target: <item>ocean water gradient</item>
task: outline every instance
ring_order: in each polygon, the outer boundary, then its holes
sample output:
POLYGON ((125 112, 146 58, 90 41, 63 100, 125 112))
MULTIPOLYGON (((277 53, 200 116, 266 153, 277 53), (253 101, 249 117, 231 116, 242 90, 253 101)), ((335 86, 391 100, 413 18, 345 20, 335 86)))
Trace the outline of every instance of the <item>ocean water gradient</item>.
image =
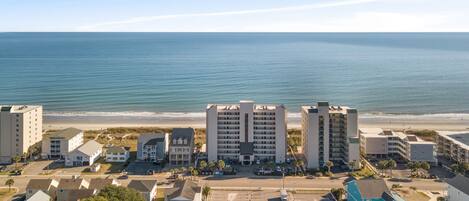
POLYGON ((298 112, 299 106, 319 100, 327 100, 335 104, 347 104, 367 113, 418 114, 453 113, 469 113, 469 33, 0 33, 0 104, 43 104, 47 112, 59 115, 85 115, 91 113, 97 115, 115 114, 144 115, 157 113, 170 115, 174 112, 192 113, 198 118, 208 103, 232 103, 242 99, 252 99, 262 103, 283 103, 293 112, 298 112))

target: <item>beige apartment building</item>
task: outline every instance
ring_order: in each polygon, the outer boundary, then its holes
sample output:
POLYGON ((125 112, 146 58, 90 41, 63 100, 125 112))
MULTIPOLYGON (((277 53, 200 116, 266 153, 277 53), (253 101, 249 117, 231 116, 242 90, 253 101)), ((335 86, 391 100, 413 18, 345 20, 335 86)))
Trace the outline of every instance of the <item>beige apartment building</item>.
POLYGON ((460 163, 469 163, 469 131, 462 132, 446 131, 439 131, 436 139, 438 147, 438 154, 444 156, 460 163))
POLYGON ((20 156, 28 152, 29 147, 36 146, 42 139, 42 118, 43 110, 42 106, 22 105, 15 105, 11 106, 0 106, 0 163, 6 164, 12 162, 12 157, 16 156, 20 156))
POLYGON ((242 101, 238 104, 208 104, 206 111, 207 147, 208 161, 225 160, 230 160, 237 161, 248 166, 255 161, 271 161, 277 163, 281 163, 285 162, 287 146, 286 148, 287 124, 286 125, 287 109, 282 105, 275 105, 255 104, 255 101, 242 101))
POLYGON ((356 109, 343 106, 330 106, 328 102, 319 102, 314 106, 301 106, 301 120, 303 143, 302 141, 303 152, 305 156, 307 168, 314 169, 323 167, 327 161, 332 161, 336 165, 347 165, 351 168, 360 168, 360 160, 358 128, 358 113, 356 109))
POLYGON ((399 159, 403 159, 407 161, 425 161, 431 163, 437 163, 436 144, 433 142, 425 141, 414 135, 407 135, 402 132, 396 132, 388 130, 384 130, 379 128, 360 128, 360 138, 361 150, 368 158, 379 159, 386 159, 390 158, 399 159))

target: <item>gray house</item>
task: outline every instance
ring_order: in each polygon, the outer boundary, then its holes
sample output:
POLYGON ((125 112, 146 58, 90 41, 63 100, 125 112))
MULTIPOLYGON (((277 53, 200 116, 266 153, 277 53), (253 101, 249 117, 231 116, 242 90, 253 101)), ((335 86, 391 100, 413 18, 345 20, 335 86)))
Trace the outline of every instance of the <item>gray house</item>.
POLYGON ((193 150, 194 144, 194 128, 174 128, 171 137, 169 156, 169 161, 171 166, 186 166, 190 165, 192 157, 193 150))
POLYGON ((161 161, 165 159, 168 152, 169 146, 169 134, 165 134, 147 133, 148 134, 143 134, 139 136, 138 140, 137 149, 137 159, 141 161, 156 162, 157 162, 161 161))

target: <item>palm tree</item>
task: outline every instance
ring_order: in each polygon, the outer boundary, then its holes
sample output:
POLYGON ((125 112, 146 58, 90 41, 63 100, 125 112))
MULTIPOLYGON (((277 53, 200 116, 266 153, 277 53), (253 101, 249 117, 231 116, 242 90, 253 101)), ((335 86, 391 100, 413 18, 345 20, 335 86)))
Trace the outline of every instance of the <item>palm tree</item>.
POLYGON ((209 195, 210 195, 211 189, 209 186, 205 186, 202 191, 203 200, 206 201, 209 195))
POLYGON ((201 161, 199 165, 200 169, 204 170, 207 166, 207 162, 205 161, 201 161))
POLYGON ((21 158, 21 156, 17 155, 12 158, 12 159, 15 163, 15 169, 19 168, 18 167, 18 163, 20 162, 21 158))
POLYGON ((218 163, 218 167, 221 171, 222 170, 225 168, 225 162, 223 160, 219 160, 218 163))
POLYGON ((216 167, 216 166, 215 162, 211 161, 208 163, 209 170, 210 169, 212 172, 216 167))
POLYGON ((12 178, 8 178, 10 179, 6 180, 5 185, 7 185, 9 188, 9 192, 11 190, 11 186, 14 185, 14 180, 12 178))
POLYGON ((395 161, 392 159, 390 159, 387 163, 387 167, 390 171, 390 176, 392 179, 392 170, 397 167, 397 165, 396 161, 395 161))
POLYGON ((385 169, 387 169, 388 165, 388 161, 384 160, 382 160, 378 162, 377 167, 381 172, 381 174, 383 174, 385 169))
POLYGON ((431 168, 430 164, 429 163, 425 161, 426 162, 421 162, 419 165, 419 167, 427 171, 431 168))
POLYGON ((336 188, 338 189, 333 188, 332 190, 331 188, 331 192, 337 200, 342 200, 343 195, 346 193, 345 189, 343 188, 336 188))
POLYGON ((329 174, 331 171, 331 169, 334 165, 332 161, 327 161, 326 164, 325 164, 328 169, 329 174))

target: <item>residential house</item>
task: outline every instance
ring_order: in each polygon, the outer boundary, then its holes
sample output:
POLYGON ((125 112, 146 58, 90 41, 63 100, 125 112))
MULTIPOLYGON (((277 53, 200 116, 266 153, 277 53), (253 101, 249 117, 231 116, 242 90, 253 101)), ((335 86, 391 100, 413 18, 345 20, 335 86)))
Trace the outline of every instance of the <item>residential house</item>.
POLYGON ((157 181, 155 180, 131 180, 127 187, 130 188, 134 189, 140 193, 144 198, 147 201, 152 201, 155 199, 157 192, 157 181))
POLYGON ((76 200, 82 198, 87 198, 82 196, 88 195, 87 196, 89 197, 95 194, 96 192, 90 190, 95 190, 93 189, 89 190, 89 182, 82 178, 73 178, 69 179, 61 179, 58 186, 57 195, 57 201, 69 201, 76 200))
POLYGON ((30 197, 25 200, 27 201, 52 201, 53 199, 46 193, 41 190, 40 190, 38 191, 37 191, 30 197))
POLYGON ((70 152, 74 150, 83 144, 83 131, 75 128, 68 128, 54 133, 43 135, 42 146, 42 152, 41 157, 47 159, 64 159, 66 155, 70 152))
POLYGON ((454 177, 450 179, 447 179, 446 182, 448 183, 447 196, 447 201, 468 201, 469 199, 469 178, 466 177, 458 174, 454 177))
POLYGON ((55 199, 56 195, 56 191, 58 187, 59 183, 59 182, 53 179, 30 179, 26 187, 26 199, 30 198, 39 191, 41 191, 47 194, 53 199, 55 199))
POLYGON ((191 163, 194 146, 194 128, 174 128, 171 137, 169 156, 169 161, 171 166, 189 166, 191 163))
POLYGON ((90 140, 76 149, 69 153, 67 155, 65 159, 65 165, 68 166, 87 166, 91 165, 101 156, 102 152, 102 148, 103 146, 97 142, 93 140, 90 140))
POLYGON ((105 187, 111 185, 116 186, 120 186, 120 185, 116 179, 104 178, 94 178, 90 180, 88 189, 95 189, 99 191, 103 189, 105 187))
POLYGON ((355 180, 348 182, 346 186, 346 190, 347 194, 346 193, 347 200, 352 201, 405 201, 395 193, 390 190, 383 179, 364 179, 362 180, 355 180))
POLYGON ((177 180, 174 185, 174 187, 168 190, 166 190, 165 195, 165 201, 200 201, 202 200, 201 191, 201 187, 196 184, 195 182, 188 180, 177 180))
POLYGON ((107 148, 106 153, 106 162, 125 162, 129 159, 130 155, 129 152, 129 148, 125 147, 114 146, 112 147, 107 148))
POLYGON ((148 134, 143 134, 139 136, 138 140, 137 149, 137 159, 141 161, 155 162, 159 162, 165 160, 169 147, 169 135, 168 133, 164 134, 146 133, 148 134))

